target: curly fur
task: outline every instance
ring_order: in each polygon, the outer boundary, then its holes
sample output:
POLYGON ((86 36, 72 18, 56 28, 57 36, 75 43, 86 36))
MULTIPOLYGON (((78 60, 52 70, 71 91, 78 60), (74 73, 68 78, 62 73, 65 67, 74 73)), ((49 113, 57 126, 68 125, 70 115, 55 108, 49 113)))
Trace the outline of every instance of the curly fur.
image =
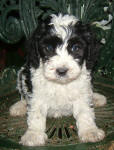
POLYGON ((18 74, 17 87, 21 95, 21 100, 18 104, 14 104, 10 109, 10 114, 14 116, 19 115, 24 115, 26 112, 26 105, 27 107, 27 120, 28 128, 26 132, 21 139, 21 144, 31 146, 44 145, 47 138, 45 131, 46 127, 46 117, 56 117, 68 116, 73 115, 76 120, 76 124, 78 129, 78 133, 79 137, 82 142, 95 142, 103 139, 105 135, 103 131, 96 126, 95 121, 94 109, 91 108, 92 104, 101 105, 106 103, 105 97, 97 93, 93 93, 91 81, 92 78, 91 73, 97 61, 99 44, 96 40, 94 35, 91 30, 89 25, 85 25, 81 23, 78 19, 73 16, 60 14, 57 16, 53 14, 50 22, 46 23, 41 23, 37 29, 33 33, 27 44, 27 56, 25 65, 21 69, 18 74))

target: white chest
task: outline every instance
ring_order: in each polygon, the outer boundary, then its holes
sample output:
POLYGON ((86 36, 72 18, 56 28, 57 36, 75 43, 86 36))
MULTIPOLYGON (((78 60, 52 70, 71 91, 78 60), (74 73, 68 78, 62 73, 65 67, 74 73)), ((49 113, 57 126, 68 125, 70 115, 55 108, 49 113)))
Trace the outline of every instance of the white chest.
POLYGON ((73 82, 66 84, 60 84, 52 82, 47 80, 41 76, 41 78, 37 78, 37 77, 32 81, 34 86, 33 87, 33 91, 35 99, 37 99, 37 103, 42 103, 48 107, 48 115, 50 116, 59 117, 65 115, 71 115, 72 113, 72 106, 73 102, 79 100, 82 96, 86 95, 85 96, 90 94, 91 96, 91 85, 89 80, 86 80, 82 78, 78 80, 74 80, 73 82))

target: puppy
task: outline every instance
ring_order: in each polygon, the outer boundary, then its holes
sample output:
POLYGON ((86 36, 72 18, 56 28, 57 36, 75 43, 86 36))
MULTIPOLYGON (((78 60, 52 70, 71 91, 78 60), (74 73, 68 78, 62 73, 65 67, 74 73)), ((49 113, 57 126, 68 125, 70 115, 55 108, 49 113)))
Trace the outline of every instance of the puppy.
POLYGON ((29 39, 27 47, 27 56, 25 65, 21 69, 18 74, 18 78, 17 85, 19 91, 21 95, 21 100, 15 104, 10 108, 10 114, 13 116, 23 116, 27 113, 27 122, 28 128, 26 132, 21 139, 21 144, 31 146, 35 146, 44 145, 47 138, 45 131, 46 127, 46 117, 54 117, 56 118, 64 116, 68 116, 72 115, 76 119, 76 123, 78 130, 78 136, 82 142, 94 142, 102 140, 105 136, 104 131, 98 128, 95 123, 95 119, 94 110, 91 106, 93 105, 102 106, 106 103, 106 99, 104 96, 97 93, 93 93, 91 81, 93 76, 91 74, 94 66, 97 60, 99 48, 98 43, 95 38, 91 30, 89 25, 84 25, 75 17, 71 15, 64 15, 60 14, 58 15, 52 15, 50 22, 46 23, 41 23, 35 31, 30 39, 29 39))

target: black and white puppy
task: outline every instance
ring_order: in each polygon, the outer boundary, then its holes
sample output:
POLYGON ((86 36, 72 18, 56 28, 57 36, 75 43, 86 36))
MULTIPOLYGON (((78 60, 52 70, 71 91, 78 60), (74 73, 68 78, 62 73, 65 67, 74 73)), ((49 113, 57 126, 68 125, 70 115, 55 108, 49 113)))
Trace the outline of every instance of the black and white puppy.
POLYGON ((79 137, 82 142, 94 142, 99 141, 103 139, 105 135, 104 131, 98 128, 95 123, 95 119, 94 110, 91 106, 93 104, 98 106, 102 106, 106 103, 106 99, 104 96, 97 93, 93 93, 92 89, 91 80, 91 72, 96 62, 98 55, 98 43, 90 29, 89 25, 84 25, 75 17, 71 15, 64 15, 60 14, 58 16, 53 14, 49 24, 44 23, 40 24, 28 42, 28 51, 27 56, 26 63, 21 69, 18 74, 18 89, 21 95, 21 100, 15 104, 10 108, 10 114, 13 116, 23 115, 27 113, 27 122, 28 128, 26 132, 21 139, 21 143, 24 145, 33 146, 44 145, 47 138, 45 131, 46 127, 46 117, 55 117, 68 116, 73 115, 76 120, 76 124, 78 129, 78 133, 79 137))

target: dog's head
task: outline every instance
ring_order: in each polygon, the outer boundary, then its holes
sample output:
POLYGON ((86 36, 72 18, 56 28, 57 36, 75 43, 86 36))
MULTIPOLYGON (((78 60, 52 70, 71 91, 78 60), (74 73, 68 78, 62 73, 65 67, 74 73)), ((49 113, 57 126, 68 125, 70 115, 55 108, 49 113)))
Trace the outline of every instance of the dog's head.
POLYGON ((42 65, 43 73, 45 77, 49 80, 64 84, 76 79, 81 75, 82 69, 85 63, 87 70, 92 70, 93 67, 96 62, 97 58, 98 50, 98 45, 92 32, 89 25, 83 25, 76 17, 68 15, 64 15, 60 14, 58 16, 54 15, 51 16, 51 20, 47 23, 43 23, 39 25, 28 42, 28 53, 27 62, 30 66, 35 68, 36 69, 41 65, 42 65))

